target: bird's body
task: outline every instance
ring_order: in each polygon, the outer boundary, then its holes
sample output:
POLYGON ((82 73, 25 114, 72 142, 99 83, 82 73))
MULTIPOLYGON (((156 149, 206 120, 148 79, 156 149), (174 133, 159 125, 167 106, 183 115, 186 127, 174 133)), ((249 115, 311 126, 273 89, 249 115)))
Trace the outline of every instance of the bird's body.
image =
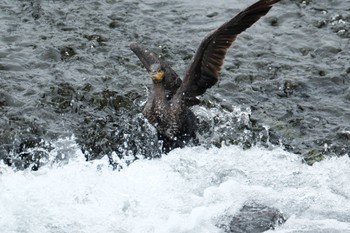
POLYGON ((131 50, 137 55, 147 70, 151 75, 153 82, 153 87, 143 111, 144 115, 153 126, 157 129, 159 136, 164 142, 164 151, 167 152, 176 147, 181 147, 191 139, 195 138, 196 125, 195 125, 196 119, 190 107, 200 102, 196 97, 203 94, 206 90, 214 85, 219 80, 219 72, 223 63, 227 50, 239 34, 251 26, 263 16, 271 9, 272 5, 281 0, 260 0, 243 11, 217 29, 207 35, 202 41, 185 73, 185 77, 181 80, 176 73, 165 62, 160 60, 157 55, 146 48, 136 43, 130 45, 131 50))

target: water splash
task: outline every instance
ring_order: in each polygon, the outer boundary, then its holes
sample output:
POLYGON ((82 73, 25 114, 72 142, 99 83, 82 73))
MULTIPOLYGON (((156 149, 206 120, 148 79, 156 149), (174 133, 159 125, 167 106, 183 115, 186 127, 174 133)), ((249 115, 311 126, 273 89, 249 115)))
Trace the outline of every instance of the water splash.
POLYGON ((277 148, 271 150, 255 147, 245 151, 236 146, 223 146, 219 148, 209 148, 200 147, 177 149, 159 159, 150 160, 140 159, 118 172, 111 167, 107 157, 86 162, 83 154, 73 138, 58 141, 62 148, 53 152, 52 159, 61 151, 69 151, 64 162, 60 163, 54 162, 46 165, 36 172, 26 170, 17 172, 2 164, 0 168, 0 213, 7 213, 0 216, 0 226, 3 232, 162 232, 223 232, 217 226, 224 216, 236 215, 245 203, 253 201, 276 208, 285 213, 288 219, 285 224, 277 228, 275 232, 347 232, 350 226, 350 201, 349 169, 350 161, 348 157, 334 158, 315 164, 311 167, 302 163, 298 155, 292 154, 277 148))

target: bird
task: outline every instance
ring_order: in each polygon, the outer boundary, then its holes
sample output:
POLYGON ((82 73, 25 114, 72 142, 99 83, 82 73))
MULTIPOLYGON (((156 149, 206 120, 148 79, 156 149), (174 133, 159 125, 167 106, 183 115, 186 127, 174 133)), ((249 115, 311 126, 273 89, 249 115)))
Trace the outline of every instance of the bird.
POLYGON ((223 64, 226 53, 239 34, 249 28, 262 17, 266 15, 275 3, 281 0, 260 0, 239 13, 216 29, 210 32, 201 42, 185 72, 184 78, 182 80, 172 68, 155 53, 144 46, 136 42, 131 43, 129 47, 137 56, 150 75, 153 83, 149 96, 142 112, 144 116, 156 129, 158 133, 158 138, 163 142, 162 151, 166 153, 178 147, 183 147, 191 141, 195 143, 198 142, 196 135, 196 115, 191 111, 191 107, 200 103, 200 101, 197 97, 205 93, 207 89, 212 87, 219 79, 219 73, 223 64))

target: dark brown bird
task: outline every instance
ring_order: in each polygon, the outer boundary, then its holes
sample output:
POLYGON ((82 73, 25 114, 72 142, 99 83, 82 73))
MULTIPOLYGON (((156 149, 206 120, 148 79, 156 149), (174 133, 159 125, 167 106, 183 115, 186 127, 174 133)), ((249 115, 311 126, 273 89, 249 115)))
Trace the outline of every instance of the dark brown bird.
POLYGON ((163 150, 167 152, 176 147, 183 147, 190 140, 195 138, 196 125, 195 127, 196 118, 189 108, 190 107, 200 102, 196 97, 203 94, 206 90, 214 85, 219 80, 219 73, 228 49, 239 34, 251 26, 263 16, 267 14, 274 4, 281 0, 260 0, 243 11, 217 29, 208 34, 202 41, 186 71, 183 82, 178 76, 165 62, 160 60, 157 55, 146 48, 136 43, 130 45, 131 50, 136 54, 147 70, 150 74, 153 81, 153 86, 143 111, 144 115, 153 126, 157 129, 160 139, 164 141, 163 150))

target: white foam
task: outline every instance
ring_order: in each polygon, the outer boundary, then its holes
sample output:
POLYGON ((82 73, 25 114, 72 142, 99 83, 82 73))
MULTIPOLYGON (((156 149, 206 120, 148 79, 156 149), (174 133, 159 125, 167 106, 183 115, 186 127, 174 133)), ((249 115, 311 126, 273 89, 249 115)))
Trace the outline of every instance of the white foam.
MULTIPOLYGON (((53 164, 42 167, 39 171, 13 171, 4 165, 0 166, 0 232, 26 232, 30 233, 43 232, 136 232, 178 233, 221 232, 215 225, 223 216, 236 213, 245 202, 253 200, 266 205, 277 208, 285 213, 289 218, 285 224, 278 228, 275 232, 350 232, 350 161, 348 157, 334 158, 318 163, 311 167, 301 163, 301 159, 296 155, 277 149, 270 150, 259 148, 247 150, 234 146, 206 149, 201 147, 178 149, 160 159, 150 160, 139 160, 119 172, 112 170, 108 165, 107 158, 85 163, 83 155, 77 146, 68 146, 75 149, 66 164, 53 164)), ((65 142, 75 145, 73 140, 65 142)))

